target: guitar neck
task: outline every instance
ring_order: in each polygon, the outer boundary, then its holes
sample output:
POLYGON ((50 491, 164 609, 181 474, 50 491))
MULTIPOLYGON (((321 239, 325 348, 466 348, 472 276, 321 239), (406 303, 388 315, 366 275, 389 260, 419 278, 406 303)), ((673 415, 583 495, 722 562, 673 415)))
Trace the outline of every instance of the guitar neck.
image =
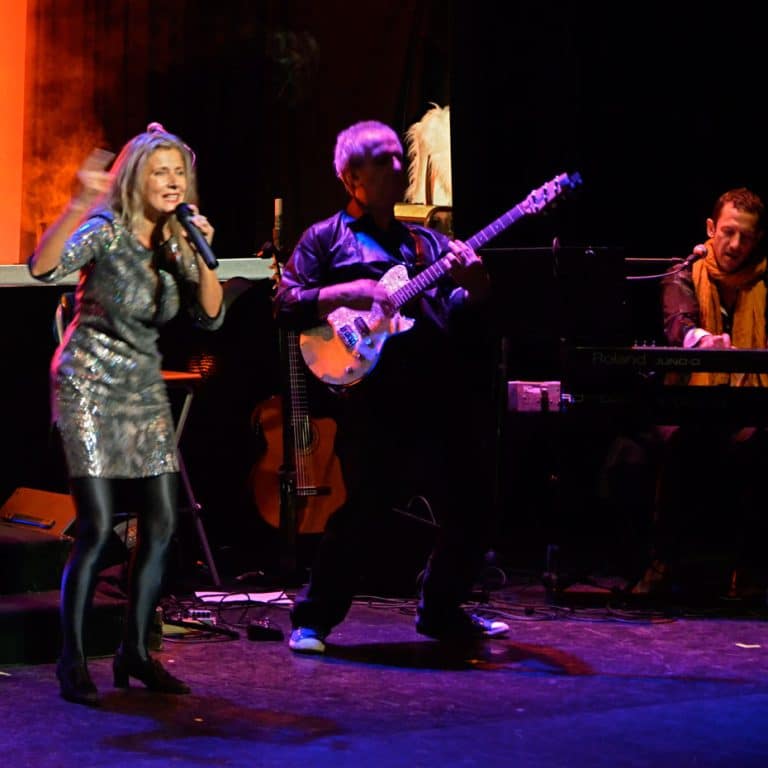
POLYGON ((300 442, 301 426, 308 417, 308 409, 306 385, 306 379, 301 364, 298 334, 294 331, 284 330, 283 335, 283 342, 285 346, 288 399, 290 406, 290 423, 294 433, 293 437, 295 442, 300 442))
MULTIPOLYGON (((392 294, 390 299, 397 310, 410 300, 431 286, 447 273, 450 257, 449 253, 428 267, 392 294)), ((517 205, 492 222, 470 238, 466 242, 473 250, 477 250, 525 215, 521 205, 517 205)))
POLYGON ((475 251, 481 247, 501 233, 525 215, 522 205, 520 203, 496 219, 465 242, 475 251))
POLYGON ((307 396, 306 378, 302 365, 297 332, 284 330, 281 335, 284 348, 287 382, 287 401, 288 409, 284 442, 287 462, 294 464, 300 483, 305 484, 311 481, 311 465, 305 457, 312 439, 307 396))

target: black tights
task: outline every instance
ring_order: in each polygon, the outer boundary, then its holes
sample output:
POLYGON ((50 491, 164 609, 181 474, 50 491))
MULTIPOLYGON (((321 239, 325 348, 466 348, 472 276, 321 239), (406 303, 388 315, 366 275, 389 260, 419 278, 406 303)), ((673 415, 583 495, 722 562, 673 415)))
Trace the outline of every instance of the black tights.
POLYGON ((148 657, 147 642, 154 611, 160 595, 169 547, 176 525, 177 507, 177 476, 171 473, 152 477, 117 481, 111 479, 86 477, 73 478, 70 484, 77 511, 77 531, 76 538, 62 577, 60 610, 62 633, 62 658, 69 660, 85 659, 83 637, 85 615, 91 605, 101 559, 113 530, 116 492, 120 483, 128 483, 136 494, 138 506, 137 527, 137 543, 132 553, 129 575, 128 600, 122 645, 126 652, 144 659, 148 657))

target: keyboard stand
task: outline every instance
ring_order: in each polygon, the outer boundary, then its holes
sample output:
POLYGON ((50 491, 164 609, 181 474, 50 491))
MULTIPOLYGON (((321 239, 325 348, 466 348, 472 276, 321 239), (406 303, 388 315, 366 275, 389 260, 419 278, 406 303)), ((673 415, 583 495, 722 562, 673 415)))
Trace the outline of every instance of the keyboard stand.
POLYGON ((200 373, 162 370, 163 379, 169 389, 184 389, 184 399, 180 413, 176 422, 175 435, 180 476, 188 507, 182 508, 192 515, 197 532, 211 577, 214 586, 221 586, 221 582, 205 531, 200 514, 202 508, 195 498, 184 460, 180 448, 180 444, 188 414, 191 406, 197 384, 201 381, 202 377, 200 373))

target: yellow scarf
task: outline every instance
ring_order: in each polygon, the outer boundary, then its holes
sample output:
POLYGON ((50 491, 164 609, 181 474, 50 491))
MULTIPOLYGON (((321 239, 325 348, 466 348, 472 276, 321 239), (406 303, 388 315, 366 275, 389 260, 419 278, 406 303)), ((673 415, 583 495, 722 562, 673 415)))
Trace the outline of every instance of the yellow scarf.
MULTIPOLYGON (((734 347, 746 349, 764 349, 766 345, 765 320, 766 304, 766 287, 764 279, 767 264, 765 258, 746 266, 735 273, 725 273, 718 267, 710 239, 706 243, 707 255, 693 264, 693 281, 700 308, 700 327, 714 334, 724 333, 718 285, 738 292, 733 314, 731 339, 734 347)), ((699 372, 692 374, 689 383, 696 385, 768 386, 768 374, 699 372)))

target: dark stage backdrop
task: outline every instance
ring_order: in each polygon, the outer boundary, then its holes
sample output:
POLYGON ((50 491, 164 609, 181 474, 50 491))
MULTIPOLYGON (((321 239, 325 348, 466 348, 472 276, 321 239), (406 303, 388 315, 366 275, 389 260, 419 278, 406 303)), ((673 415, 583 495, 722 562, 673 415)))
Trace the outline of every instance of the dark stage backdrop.
POLYGON ((765 86, 764 32, 747 17, 754 4, 741 5, 739 34, 718 34, 716 19, 659 3, 633 3, 612 9, 596 3, 506 3, 502 19, 496 4, 425 0, 349 5, 339 0, 230 0, 221 6, 205 0, 137 0, 103 3, 90 0, 31 0, 27 68, 24 234, 28 246, 66 200, 75 168, 95 142, 115 149, 154 119, 184 136, 198 153, 202 205, 217 227, 216 251, 222 258, 249 256, 272 234, 273 197, 285 198, 284 239, 289 247, 309 223, 332 212, 343 201, 343 190, 331 171, 331 155, 336 131, 357 119, 380 118, 403 130, 420 117, 432 101, 451 105, 456 233, 466 238, 560 171, 580 171, 585 182, 579 195, 534 220, 521 221, 497 240, 494 246, 543 246, 557 234, 566 246, 581 243, 624 248, 628 257, 685 255, 703 236, 703 222, 715 197, 727 187, 745 184, 766 195, 767 152, 761 116, 765 86))
POLYGON ((503 20, 489 4, 456 4, 452 96, 454 197, 456 231, 470 234, 561 171, 580 171, 584 181, 582 193, 553 212, 510 229, 496 245, 545 245, 557 234, 566 244, 586 243, 624 248, 628 257, 684 256, 705 237, 704 222, 717 195, 731 187, 745 185, 768 195, 768 147, 762 115, 766 81, 764 29, 748 15, 758 4, 739 5, 738 34, 727 34, 728 19, 657 2, 620 4, 551 2, 506 4, 503 20))

